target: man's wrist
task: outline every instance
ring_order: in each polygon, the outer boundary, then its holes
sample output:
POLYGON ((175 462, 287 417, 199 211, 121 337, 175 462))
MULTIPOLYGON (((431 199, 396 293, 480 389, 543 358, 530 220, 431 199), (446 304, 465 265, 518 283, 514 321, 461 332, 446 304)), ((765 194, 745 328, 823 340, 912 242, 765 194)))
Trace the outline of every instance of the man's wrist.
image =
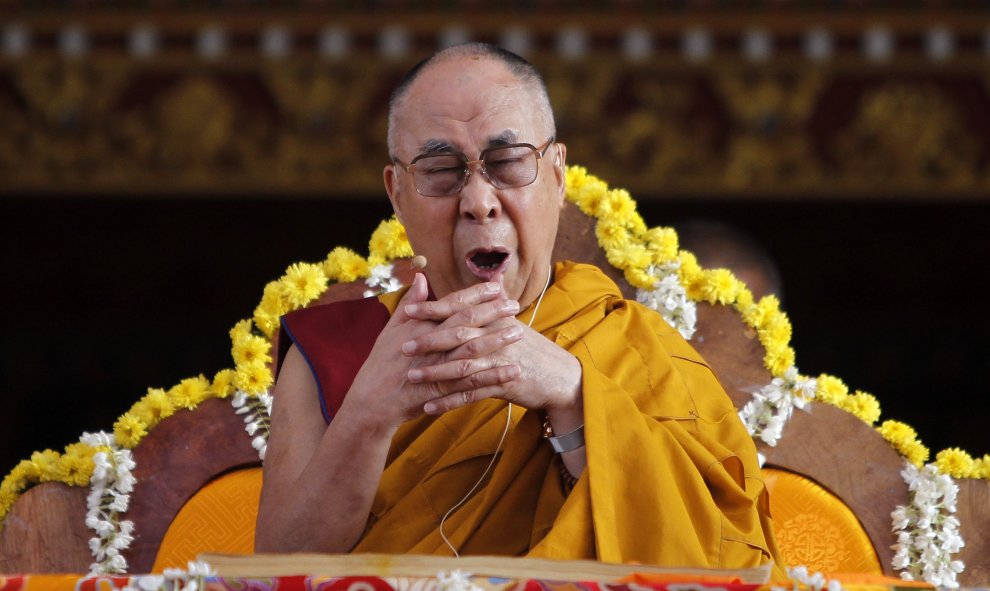
POLYGON ((570 385, 561 397, 564 402, 557 406, 547 408, 546 413, 548 424, 554 434, 561 435, 568 434, 583 426, 584 422, 583 403, 582 372, 581 363, 574 357, 570 357, 573 362, 572 371, 568 373, 572 377, 570 385))

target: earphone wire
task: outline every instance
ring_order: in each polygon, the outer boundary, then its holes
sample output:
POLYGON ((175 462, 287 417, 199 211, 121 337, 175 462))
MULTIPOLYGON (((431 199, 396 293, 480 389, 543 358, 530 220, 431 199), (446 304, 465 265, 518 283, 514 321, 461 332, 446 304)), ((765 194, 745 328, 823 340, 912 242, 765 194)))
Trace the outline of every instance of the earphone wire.
MULTIPOLYGON (((451 507, 442 518, 439 527, 439 532, 444 543, 451 549, 455 557, 460 557, 460 554, 444 533, 444 528, 445 522, 449 516, 466 502, 480 485, 488 474, 495 462, 509 431, 511 423, 513 404, 510 402, 507 407, 507 414, 506 423, 495 451, 490 461, 482 475, 461 500, 451 507)), ((552 272, 552 266, 548 268, 548 275, 545 285, 538 298, 527 327, 531 328, 534 322, 541 303, 550 283, 552 272)))

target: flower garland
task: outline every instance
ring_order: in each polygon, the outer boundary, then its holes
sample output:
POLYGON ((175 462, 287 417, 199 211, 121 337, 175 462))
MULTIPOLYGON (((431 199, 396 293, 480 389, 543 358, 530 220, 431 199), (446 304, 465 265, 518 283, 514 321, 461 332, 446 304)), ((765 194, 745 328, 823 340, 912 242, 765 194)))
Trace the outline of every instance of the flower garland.
MULTIPOLYGON (((758 438, 771 447, 776 445, 782 435, 784 425, 790 418, 795 408, 808 411, 808 403, 816 397, 817 380, 809 379, 799 375, 796 368, 792 366, 780 377, 774 377, 771 382, 753 394, 753 398, 739 411, 739 415, 751 436, 758 438)), ((760 453, 760 464, 763 465, 763 457, 760 453)))
POLYGON ((140 575, 131 578, 121 591, 201 591, 206 588, 205 581, 206 577, 216 576, 216 572, 208 563, 200 561, 189 561, 187 569, 171 568, 164 569, 161 575, 140 575))
POLYGON ((90 574, 95 575, 127 572, 127 562, 122 553, 133 540, 134 523, 128 520, 120 520, 120 515, 127 511, 132 490, 136 480, 132 472, 135 466, 130 450, 118 448, 114 435, 103 432, 93 433, 84 433, 79 441, 96 450, 92 458, 94 467, 91 478, 91 491, 87 498, 86 526, 97 533, 89 540, 89 547, 96 561, 90 565, 90 574))
MULTIPOLYGON (((634 200, 623 189, 612 189, 581 167, 568 167, 566 179, 568 199, 596 221, 596 236, 610 264, 623 271, 626 280, 637 289, 637 300, 657 311, 689 340, 695 331, 697 301, 732 306, 756 333, 765 353, 764 364, 773 377, 739 413, 751 434, 774 446, 794 408, 805 409, 811 399, 844 409, 872 426, 880 419, 879 403, 872 395, 857 391, 851 394, 842 380, 826 374, 812 378, 799 374, 790 342, 792 327, 777 298, 769 295, 756 302, 750 290, 727 269, 703 269, 691 253, 679 249, 676 231, 668 227, 648 228, 637 212, 634 200)), ((382 222, 370 238, 368 259, 343 246, 333 249, 322 263, 297 263, 288 267, 284 276, 266 285, 252 318, 237 322, 230 332, 234 369, 221 369, 211 381, 202 376, 184 379, 168 390, 152 388, 114 423, 113 441, 119 447, 104 446, 116 453, 130 452, 154 426, 180 409, 191 410, 209 398, 232 398, 235 413, 244 414, 245 427, 262 459, 266 449, 271 407, 271 341, 283 314, 310 304, 326 291, 329 282, 351 282, 364 278, 371 294, 394 290, 401 285, 391 274, 391 261, 414 256, 403 226, 394 218, 382 222)), ((109 461, 109 452, 82 442, 68 446, 62 454, 46 449, 21 462, 0 483, 0 520, 5 516, 20 493, 36 483, 55 481, 81 487, 94 474, 104 475, 104 457, 109 461)), ((990 478, 990 453, 977 460, 956 447, 939 452, 936 462, 924 468, 946 477, 990 478)), ((888 420, 875 429, 916 469, 926 462, 930 453, 907 424, 888 420)), ((100 551, 94 546, 94 555, 110 569, 121 565, 112 561, 129 542, 130 530, 121 526, 112 537, 100 537, 100 551)), ((90 494, 104 506, 104 494, 113 484, 107 479, 100 495, 90 494)), ((111 494, 107 502, 126 509, 126 502, 111 494)), ((105 515, 111 523, 123 510, 105 515)), ((116 467, 128 464, 115 459, 116 467)))
POLYGON ((939 472, 936 464, 930 464, 920 469, 907 461, 902 475, 909 487, 910 505, 896 507, 892 513, 893 531, 897 536, 897 542, 893 547, 895 554, 892 560, 894 569, 902 571, 901 578, 908 580, 923 580, 937 587, 958 588, 957 575, 963 571, 965 565, 960 561, 952 559, 952 554, 958 553, 965 544, 958 531, 960 523, 952 514, 956 511, 957 486, 950 476, 939 472))
POLYGON ((436 576, 439 591, 482 591, 482 588, 475 584, 471 579, 472 575, 458 569, 450 571, 439 571, 436 576))
POLYGON ((835 579, 827 580, 822 573, 818 572, 810 573, 806 566, 798 566, 796 567, 790 567, 786 569, 787 574, 793 583, 790 589, 782 587, 771 587, 771 591, 801 591, 803 588, 811 591, 844 591, 840 581, 835 579))
POLYGON ((250 398, 246 393, 239 391, 232 397, 232 406, 236 409, 235 414, 244 415, 245 430, 252 439, 252 447, 259 453, 259 458, 262 462, 265 458, 270 427, 272 396, 266 392, 250 398))
POLYGON ((687 296, 686 290, 680 282, 677 275, 680 263, 676 261, 662 265, 649 265, 646 270, 649 275, 662 278, 655 281, 651 289, 638 289, 635 297, 638 302, 658 312, 665 321, 677 330, 687 340, 691 339, 695 331, 697 316, 697 306, 687 296))

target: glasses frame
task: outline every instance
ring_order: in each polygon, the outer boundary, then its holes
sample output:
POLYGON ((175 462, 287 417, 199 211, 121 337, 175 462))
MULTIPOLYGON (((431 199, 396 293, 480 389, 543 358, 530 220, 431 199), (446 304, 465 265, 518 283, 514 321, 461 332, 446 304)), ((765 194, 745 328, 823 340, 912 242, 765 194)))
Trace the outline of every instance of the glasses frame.
POLYGON ((518 143, 494 146, 488 147, 479 154, 479 158, 475 160, 468 159, 466 155, 461 152, 446 152, 426 153, 418 155, 407 165, 394 155, 391 161, 413 177, 413 183, 417 193, 426 197, 445 197, 457 195, 464 189, 472 173, 471 166, 475 164, 480 164, 480 173, 491 185, 497 189, 521 188, 533 184, 539 176, 539 162, 555 142, 555 136, 550 136, 546 143, 541 147, 537 147, 529 143, 518 143), (485 157, 490 151, 521 147, 527 147, 534 151, 537 162, 537 171, 532 180, 522 185, 510 186, 500 186, 488 175, 485 165, 485 157), (454 191, 445 194, 431 195, 422 192, 415 180, 416 163, 421 159, 438 156, 458 156, 464 162, 464 176, 460 183, 454 191))

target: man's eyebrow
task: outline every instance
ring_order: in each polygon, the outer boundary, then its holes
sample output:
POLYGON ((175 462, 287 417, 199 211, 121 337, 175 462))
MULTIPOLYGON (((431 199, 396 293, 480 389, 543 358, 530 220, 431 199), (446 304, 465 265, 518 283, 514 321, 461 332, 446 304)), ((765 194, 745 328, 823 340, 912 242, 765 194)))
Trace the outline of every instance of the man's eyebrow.
POLYGON ((492 147, 518 143, 517 135, 512 130, 506 130, 498 134, 489 138, 488 146, 492 147))
POLYGON ((419 150, 419 154, 426 154, 447 153, 455 151, 452 145, 447 141, 439 139, 428 139, 422 143, 419 150))

